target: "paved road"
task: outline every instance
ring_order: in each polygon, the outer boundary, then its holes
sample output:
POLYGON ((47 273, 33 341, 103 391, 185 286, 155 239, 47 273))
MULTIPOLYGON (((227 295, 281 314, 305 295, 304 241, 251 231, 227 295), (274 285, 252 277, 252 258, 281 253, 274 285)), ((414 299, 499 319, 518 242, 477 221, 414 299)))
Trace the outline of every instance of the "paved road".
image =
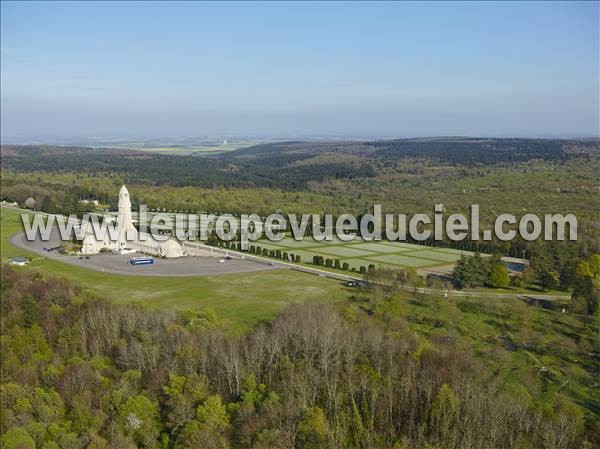
POLYGON ((539 294, 534 292, 520 293, 508 292, 504 293, 479 291, 475 292, 471 291, 451 290, 444 290, 425 288, 417 288, 403 287, 404 290, 418 293, 442 295, 447 294, 448 296, 467 297, 471 297, 475 298, 480 297, 501 299, 506 298, 516 298, 536 300, 555 301, 561 301, 570 300, 570 295, 568 294, 557 295, 539 294))
POLYGON ((163 259, 155 258, 155 263, 151 265, 141 265, 135 266, 128 263, 130 259, 138 254, 121 255, 110 253, 104 253, 91 256, 89 259, 62 255, 55 251, 45 252, 42 248, 58 246, 61 242, 57 231, 52 233, 50 241, 46 242, 40 240, 30 241, 26 240, 24 233, 14 235, 11 239, 11 243, 22 249, 40 254, 40 257, 45 257, 65 263, 101 272, 129 275, 183 277, 255 272, 286 267, 271 265, 252 260, 242 260, 235 257, 220 264, 221 254, 207 257, 193 256, 175 259, 163 259))
MULTIPOLYGON (((415 288, 407 287, 402 287, 404 291, 426 294, 444 295, 460 297, 481 297, 501 299, 514 298, 554 301, 561 301, 570 300, 570 294, 556 295, 538 294, 533 292, 529 293, 499 292, 491 292, 479 291, 475 292, 456 290, 438 290, 422 287, 415 288)), ((215 252, 225 253, 248 259, 258 260, 275 265, 309 273, 345 281, 358 281, 363 282, 361 275, 347 275, 281 261, 275 261, 272 259, 241 252, 211 247, 200 243, 184 242, 184 246, 197 248, 215 252)))
MULTIPOLYGON (((120 274, 158 276, 189 276, 226 274, 286 268, 343 281, 363 281, 360 275, 348 275, 272 259, 238 251, 212 247, 196 242, 182 242, 183 246, 200 250, 206 253, 213 253, 213 257, 189 257, 178 259, 157 259, 155 265, 133 266, 127 263, 133 255, 99 254, 86 259, 69 256, 63 256, 55 252, 49 253, 43 251, 43 247, 56 246, 61 242, 57 232, 54 236, 54 229, 51 242, 30 242, 25 239, 23 234, 17 234, 11 238, 11 242, 21 248, 41 254, 47 257, 98 271, 120 274), (226 254, 232 256, 232 259, 220 264, 217 260, 226 254)), ((549 295, 533 293, 524 293, 468 292, 457 290, 446 290, 442 291, 426 288, 417 288, 403 287, 405 291, 427 294, 432 294, 462 297, 482 297, 499 299, 508 298, 515 298, 535 300, 558 301, 570 300, 570 295, 549 295)), ((24 209, 10 208, 30 213, 32 212, 24 209)), ((48 215, 42 212, 37 213, 48 215)))
POLYGON ((246 260, 250 260, 270 265, 277 268, 288 268, 307 273, 344 281, 361 281, 363 277, 337 273, 325 270, 273 259, 244 252, 209 246, 201 243, 189 242, 182 242, 183 246, 189 248, 195 248, 213 252, 214 253, 223 255, 225 254, 246 260))
MULTIPOLYGON (((88 259, 80 259, 74 256, 64 256, 55 252, 46 252, 42 248, 57 246, 62 242, 55 227, 48 242, 37 241, 29 242, 23 233, 13 236, 10 241, 16 246, 52 259, 98 271, 119 274, 158 276, 188 276, 226 274, 246 272, 253 272, 272 269, 291 269, 344 281, 361 280, 355 276, 334 273, 316 268, 302 266, 253 255, 246 253, 211 247, 206 245, 193 242, 182 242, 183 246, 213 253, 213 257, 187 257, 179 259, 157 259, 155 264, 151 265, 133 266, 127 263, 134 255, 100 254, 92 256, 88 259), (227 254, 231 255, 232 259, 219 264, 218 260, 227 254)), ((32 213, 29 209, 9 208, 24 213, 32 213)), ((35 214, 49 215, 43 211, 35 214)))

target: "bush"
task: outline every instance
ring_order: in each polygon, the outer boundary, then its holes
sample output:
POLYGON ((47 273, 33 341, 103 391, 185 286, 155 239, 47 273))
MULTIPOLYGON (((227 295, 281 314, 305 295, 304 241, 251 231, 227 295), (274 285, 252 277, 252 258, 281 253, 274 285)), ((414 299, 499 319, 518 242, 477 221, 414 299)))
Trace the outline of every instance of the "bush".
POLYGON ((588 304, 587 300, 583 297, 575 294, 572 298, 568 308, 569 311, 574 314, 587 314, 588 310, 588 304))
POLYGON ((514 275, 510 280, 509 285, 516 288, 522 288, 526 287, 526 285, 521 275, 514 275))
POLYGON ((509 274, 507 268, 501 263, 497 263, 492 265, 489 273, 488 282, 491 287, 498 288, 504 288, 508 287, 510 280, 509 274))

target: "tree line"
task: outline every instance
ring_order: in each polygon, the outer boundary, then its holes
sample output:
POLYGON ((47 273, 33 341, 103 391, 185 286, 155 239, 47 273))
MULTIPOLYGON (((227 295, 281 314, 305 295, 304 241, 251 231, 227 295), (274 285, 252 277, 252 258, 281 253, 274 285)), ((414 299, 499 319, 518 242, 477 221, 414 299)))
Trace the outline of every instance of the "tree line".
POLYGON ((225 332, 211 314, 151 311, 135 306, 114 305, 66 281, 4 266, 2 270, 1 433, 2 448, 13 449, 253 448, 258 449, 326 448, 421 449, 539 448, 548 449, 592 448, 599 441, 585 428, 582 410, 559 393, 555 402, 542 413, 533 408, 524 388, 499 388, 483 365, 450 341, 430 341, 401 328, 391 328, 367 313, 347 313, 327 305, 309 304, 288 306, 274 321, 240 335, 225 332))
POLYGON ((91 173, 103 174, 118 173, 127 184, 145 183, 152 185, 209 187, 225 185, 229 187, 246 188, 262 187, 289 190, 306 189, 309 182, 327 178, 336 179, 340 178, 347 179, 375 176, 375 171, 367 161, 358 165, 339 163, 312 164, 308 166, 292 166, 274 167, 267 165, 257 165, 236 161, 225 161, 213 158, 193 156, 173 156, 140 152, 127 152, 123 153, 101 149, 93 150, 82 148, 66 149, 61 147, 35 153, 19 151, 19 147, 12 147, 12 151, 6 151, 1 158, 2 168, 18 172, 91 173))
POLYGON ((462 256, 457 263, 453 271, 453 283, 459 288, 466 288, 486 286, 496 288, 518 287, 516 288, 529 287, 534 284, 545 291, 558 289, 572 292, 572 301, 569 309, 575 313, 595 315, 600 311, 600 254, 593 254, 585 258, 578 258, 568 259, 561 265, 557 265, 547 252, 541 251, 534 255, 530 265, 525 268, 521 274, 516 274, 511 277, 505 265, 497 255, 490 258, 484 258, 478 252, 473 256, 462 256))

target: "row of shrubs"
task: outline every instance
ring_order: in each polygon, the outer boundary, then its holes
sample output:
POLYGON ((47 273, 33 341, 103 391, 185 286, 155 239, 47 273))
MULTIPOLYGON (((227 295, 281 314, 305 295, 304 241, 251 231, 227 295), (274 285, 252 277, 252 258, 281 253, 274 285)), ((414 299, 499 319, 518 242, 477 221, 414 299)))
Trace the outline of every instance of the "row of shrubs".
POLYGON ((301 256, 293 253, 289 253, 280 249, 270 249, 266 248, 256 245, 250 245, 247 250, 243 250, 240 242, 234 242, 218 241, 217 246, 224 248, 240 251, 246 251, 252 254, 279 259, 290 262, 299 263, 301 262, 301 256))
MULTIPOLYGON (((259 246, 260 245, 250 245, 247 250, 249 253, 296 263, 301 263, 301 256, 297 254, 287 252, 280 249, 271 249, 259 246)), ((370 270, 375 269, 375 265, 371 264, 368 267, 364 266, 360 266, 358 270, 354 267, 351 268, 347 262, 341 262, 339 258, 333 259, 324 257, 319 255, 314 255, 311 262, 315 265, 327 267, 345 271, 365 273, 370 270)), ((243 251, 240 242, 217 241, 217 246, 239 251, 243 251)))
POLYGON ((339 270, 346 271, 365 273, 369 270, 375 269, 375 265, 371 264, 367 267, 363 266, 360 266, 358 271, 355 267, 350 268, 349 264, 346 262, 341 263, 340 259, 336 258, 337 259, 326 258, 319 255, 315 255, 312 260, 313 264, 323 266, 330 268, 334 268, 339 270))

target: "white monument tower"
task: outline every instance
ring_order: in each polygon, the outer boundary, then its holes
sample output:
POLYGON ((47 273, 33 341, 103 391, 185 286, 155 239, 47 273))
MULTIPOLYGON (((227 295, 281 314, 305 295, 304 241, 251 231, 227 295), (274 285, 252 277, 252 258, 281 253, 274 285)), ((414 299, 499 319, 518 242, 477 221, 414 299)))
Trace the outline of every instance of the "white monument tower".
POLYGON ((123 223, 126 228, 133 225, 131 209, 131 203, 128 190, 124 184, 119 191, 119 197, 118 206, 119 216, 123 216, 123 223))
POLYGON ((127 189, 124 184, 119 191, 118 210, 118 220, 122 220, 118 243, 118 248, 124 248, 128 246, 128 242, 137 239, 137 231, 133 225, 130 196, 127 189))
POLYGON ((82 243, 81 254, 96 254, 103 250, 109 250, 118 252, 124 254, 132 250, 145 254, 149 254, 161 257, 174 258, 185 256, 186 252, 178 242, 172 239, 164 241, 158 241, 150 235, 142 234, 145 238, 141 239, 139 234, 133 223, 130 197, 127 188, 123 185, 119 192, 117 224, 120 224, 118 239, 114 240, 110 239, 110 233, 106 232, 104 240, 98 240, 94 234, 92 226, 87 231, 82 243))

